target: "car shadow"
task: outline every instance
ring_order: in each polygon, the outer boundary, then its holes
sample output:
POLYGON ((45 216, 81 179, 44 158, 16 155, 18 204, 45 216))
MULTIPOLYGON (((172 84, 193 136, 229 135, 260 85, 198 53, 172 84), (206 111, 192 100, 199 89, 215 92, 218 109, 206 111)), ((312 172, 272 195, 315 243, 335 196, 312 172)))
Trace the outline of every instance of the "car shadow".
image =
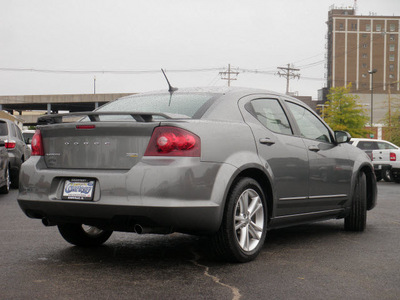
MULTIPOLYGON (((98 263, 124 266, 138 264, 142 266, 149 265, 165 266, 170 265, 193 263, 194 261, 209 265, 214 265, 227 264, 224 260, 215 255, 212 245, 212 240, 208 237, 200 237, 176 233, 168 235, 140 235, 128 233, 114 233, 111 239, 103 245, 98 247, 85 247, 67 246, 62 250, 56 253, 52 253, 53 258, 60 262, 69 263, 98 263)), ((266 252, 274 252, 289 248, 297 248, 306 247, 316 241, 336 239, 344 234, 352 234, 344 231, 342 221, 328 221, 269 231, 261 253, 266 252)))

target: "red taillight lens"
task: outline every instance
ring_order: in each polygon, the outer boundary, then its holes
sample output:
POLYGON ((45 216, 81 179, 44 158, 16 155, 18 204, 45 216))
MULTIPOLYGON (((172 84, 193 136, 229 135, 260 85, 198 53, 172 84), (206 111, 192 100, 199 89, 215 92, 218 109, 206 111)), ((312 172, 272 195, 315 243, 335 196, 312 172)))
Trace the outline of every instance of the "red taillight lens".
POLYGON ((14 141, 5 141, 5 148, 10 149, 11 149, 15 148, 16 144, 16 142, 14 141))
POLYGON ((144 156, 177 156, 196 157, 200 157, 201 153, 201 147, 200 138, 196 135, 186 130, 174 127, 157 127, 154 131, 151 138, 148 146, 144 156))
POLYGON ((396 161, 396 154, 394 153, 390 153, 390 161, 396 161))
POLYGON ((34 156, 44 156, 44 151, 41 133, 40 130, 36 130, 36 131, 33 137, 32 136, 31 147, 32 150, 31 155, 34 156))
POLYGON ((77 124, 76 129, 84 129, 86 130, 91 129, 95 129, 95 125, 78 125, 77 124))

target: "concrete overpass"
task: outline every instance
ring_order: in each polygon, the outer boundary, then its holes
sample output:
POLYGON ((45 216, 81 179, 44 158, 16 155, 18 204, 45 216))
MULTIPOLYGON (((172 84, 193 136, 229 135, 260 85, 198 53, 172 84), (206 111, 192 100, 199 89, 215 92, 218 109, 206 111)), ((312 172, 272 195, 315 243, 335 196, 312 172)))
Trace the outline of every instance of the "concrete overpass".
POLYGON ((121 97, 133 94, 134 93, 116 93, 114 94, 74 94, 52 95, 32 95, 10 96, 0 96, 0 111, 3 110, 8 112, 11 114, 16 115, 24 121, 24 125, 35 124, 39 115, 44 114, 57 113, 60 111, 81 112, 79 111, 92 111, 97 107, 121 97))

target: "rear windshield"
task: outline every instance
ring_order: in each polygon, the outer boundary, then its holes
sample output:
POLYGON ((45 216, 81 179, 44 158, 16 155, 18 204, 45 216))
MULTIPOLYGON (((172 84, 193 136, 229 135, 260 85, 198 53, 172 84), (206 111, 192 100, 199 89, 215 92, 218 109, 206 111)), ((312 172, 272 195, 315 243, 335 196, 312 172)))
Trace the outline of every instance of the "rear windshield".
POLYGON ((0 122, 0 136, 4 136, 8 135, 8 133, 7 124, 4 122, 0 122))
POLYGON ((97 111, 112 112, 151 112, 168 113, 184 115, 188 117, 193 118, 196 114, 206 103, 208 101, 216 95, 208 93, 208 94, 203 93, 199 94, 191 93, 175 93, 171 95, 167 93, 165 94, 141 95, 128 96, 114 101, 99 108, 97 111))

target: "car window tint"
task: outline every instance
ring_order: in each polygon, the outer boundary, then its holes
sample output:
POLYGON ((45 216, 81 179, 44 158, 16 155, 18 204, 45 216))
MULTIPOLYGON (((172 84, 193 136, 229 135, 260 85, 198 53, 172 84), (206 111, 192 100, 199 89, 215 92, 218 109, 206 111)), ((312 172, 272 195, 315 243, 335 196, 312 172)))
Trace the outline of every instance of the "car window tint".
POLYGON ((251 100, 252 107, 255 113, 256 118, 262 123, 265 127, 274 132, 291 135, 293 133, 286 115, 282 108, 277 99, 257 99, 252 101, 251 100))
POLYGON ((193 93, 188 94, 184 93, 172 93, 174 94, 166 93, 165 94, 135 95, 122 98, 116 100, 99 108, 98 111, 105 111, 116 112, 120 111, 127 112, 151 112, 168 113, 184 115, 188 117, 193 117, 198 110, 209 100, 217 94, 206 93, 208 94, 201 93, 197 94, 193 93))
POLYGON ((4 122, 0 122, 0 136, 4 136, 8 135, 8 133, 7 124, 4 122))
POLYGON ((357 147, 363 150, 375 150, 379 149, 377 144, 376 142, 368 141, 359 141, 359 144, 358 142, 357 147))
POLYGON ((331 139, 330 133, 326 126, 313 114, 309 111, 303 107, 297 104, 287 101, 288 106, 294 117, 300 130, 301 135, 306 138, 320 141, 330 143, 331 139))
POLYGON ((377 142, 378 148, 381 149, 397 149, 397 148, 390 144, 383 142, 377 142))

